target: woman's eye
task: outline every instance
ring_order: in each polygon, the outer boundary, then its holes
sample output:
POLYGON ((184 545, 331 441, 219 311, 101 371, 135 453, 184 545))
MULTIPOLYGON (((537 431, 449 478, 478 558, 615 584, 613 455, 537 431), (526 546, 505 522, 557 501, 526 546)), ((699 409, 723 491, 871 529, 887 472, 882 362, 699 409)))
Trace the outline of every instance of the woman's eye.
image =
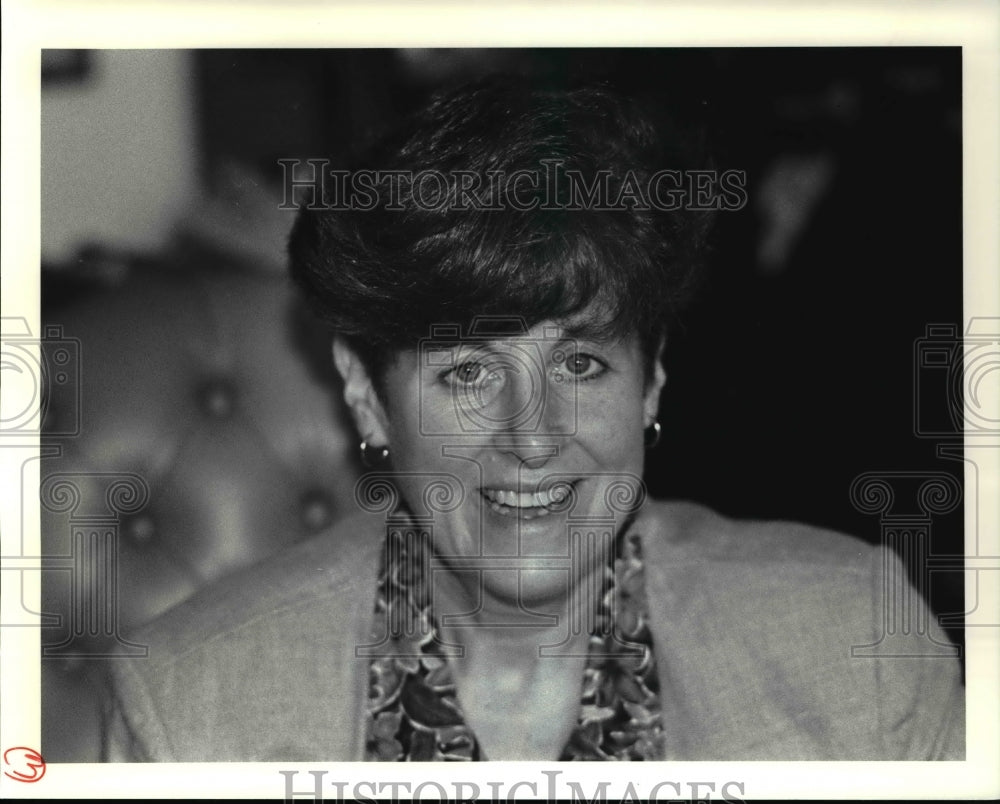
POLYGON ((445 372, 442 376, 447 383, 460 386, 469 386, 482 385, 489 381, 493 373, 486 364, 478 361, 466 361, 445 372))
POLYGON ((485 374, 485 367, 480 363, 470 361, 459 365, 455 368, 454 373, 455 378, 460 382, 466 384, 473 384, 485 374))
POLYGON ((578 381, 582 381, 594 379, 604 373, 607 367, 604 363, 597 358, 587 354, 581 353, 568 356, 565 362, 565 368, 572 378, 578 381))

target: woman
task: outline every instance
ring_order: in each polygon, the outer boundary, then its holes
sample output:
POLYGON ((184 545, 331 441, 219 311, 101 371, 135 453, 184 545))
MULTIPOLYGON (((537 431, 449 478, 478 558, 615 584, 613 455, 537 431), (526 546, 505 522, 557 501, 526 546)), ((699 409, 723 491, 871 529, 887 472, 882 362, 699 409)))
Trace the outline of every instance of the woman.
POLYGON ((148 663, 118 662, 108 729, 108 758, 273 760, 664 759, 959 759, 964 752, 963 697, 955 661, 851 658, 851 646, 878 642, 882 618, 883 556, 857 540, 795 524, 732 522, 696 505, 645 500, 641 481, 644 451, 656 445, 664 340, 699 271, 708 210, 725 203, 733 186, 707 186, 679 171, 673 133, 653 127, 634 106, 599 88, 547 93, 512 81, 488 81, 441 96, 355 170, 326 185, 323 203, 302 210, 289 243, 293 276, 334 330, 333 355, 371 472, 358 487, 359 513, 334 532, 172 611, 143 636, 155 654, 148 663))

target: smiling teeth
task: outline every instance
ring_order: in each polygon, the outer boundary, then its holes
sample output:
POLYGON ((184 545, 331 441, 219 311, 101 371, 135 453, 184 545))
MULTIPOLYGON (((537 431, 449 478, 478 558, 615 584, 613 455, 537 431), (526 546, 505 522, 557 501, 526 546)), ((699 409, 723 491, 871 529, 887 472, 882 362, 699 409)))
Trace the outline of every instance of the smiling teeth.
POLYGON ((482 493, 491 502, 516 508, 544 508, 560 502, 565 499, 569 491, 561 485, 550 490, 522 493, 511 490, 497 489, 483 489, 482 493))

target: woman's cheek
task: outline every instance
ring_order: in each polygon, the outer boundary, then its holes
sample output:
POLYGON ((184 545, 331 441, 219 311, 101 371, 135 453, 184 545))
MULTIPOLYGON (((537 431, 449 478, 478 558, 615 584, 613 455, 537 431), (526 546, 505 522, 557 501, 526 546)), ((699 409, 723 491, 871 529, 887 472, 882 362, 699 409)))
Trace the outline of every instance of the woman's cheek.
POLYGON ((643 417, 641 399, 637 400, 636 395, 622 388, 619 393, 608 392, 582 397, 578 408, 577 437, 582 447, 608 469, 625 469, 642 463, 643 417))

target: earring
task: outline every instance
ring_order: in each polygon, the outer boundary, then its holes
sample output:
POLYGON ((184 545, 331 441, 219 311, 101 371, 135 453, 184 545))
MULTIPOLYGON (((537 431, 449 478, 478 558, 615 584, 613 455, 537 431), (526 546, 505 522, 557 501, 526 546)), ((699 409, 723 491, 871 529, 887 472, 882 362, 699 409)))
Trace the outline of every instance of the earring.
POLYGON ((386 462, 389 456, 389 449, 386 447, 374 447, 363 440, 360 444, 360 454, 361 460, 365 467, 370 468, 377 468, 386 462), (375 455, 371 455, 374 451, 375 455))
POLYGON ((656 419, 652 424, 644 430, 644 445, 647 450, 655 448, 661 439, 661 425, 656 419))

